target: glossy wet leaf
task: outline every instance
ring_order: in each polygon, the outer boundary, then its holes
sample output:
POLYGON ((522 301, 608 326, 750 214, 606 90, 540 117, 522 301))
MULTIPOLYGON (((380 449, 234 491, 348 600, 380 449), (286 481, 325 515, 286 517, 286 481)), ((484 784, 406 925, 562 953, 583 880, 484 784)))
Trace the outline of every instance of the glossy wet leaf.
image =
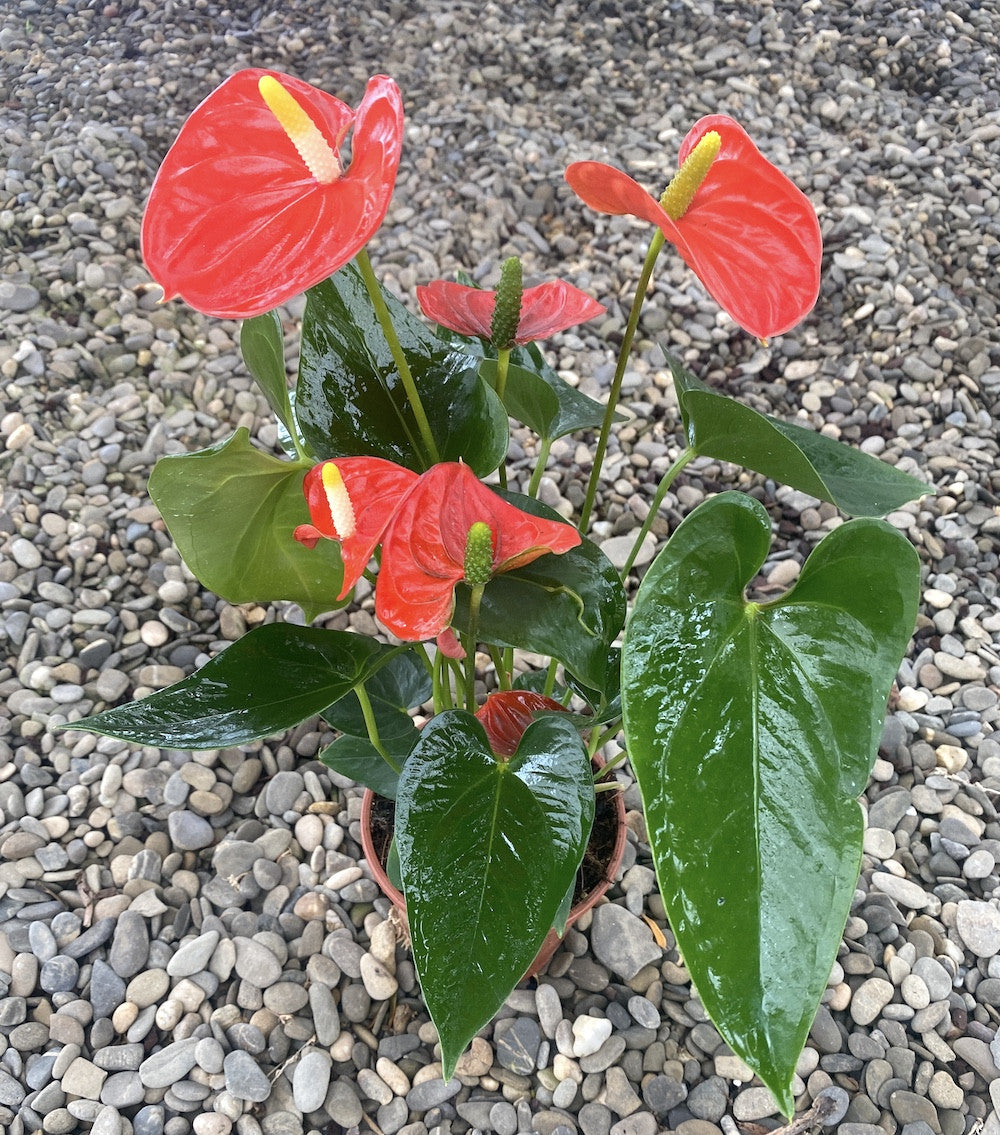
POLYGON ((835 505, 851 516, 882 516, 908 502, 933 491, 932 487, 879 459, 816 432, 758 412, 714 390, 686 371, 675 359, 670 360, 689 446, 698 453, 747 467, 835 505))
MULTIPOLYGON (((418 472, 428 467, 418 430, 392 356, 359 272, 349 265, 308 292, 303 324, 296 410, 303 437, 320 459, 352 455, 380 456, 418 472)), ((509 436, 507 415, 495 394, 478 374, 479 360, 451 348, 383 288, 383 295, 429 420, 442 462, 463 460, 481 477, 495 470, 505 455, 509 436)))
MULTIPOLYGON (((557 658, 588 687, 601 690, 609 680, 609 648, 624 624, 625 598, 618 573, 597 546, 585 538, 579 546, 561 554, 544 556, 523 568, 493 578, 483 592, 477 631, 480 641, 523 649, 557 658)), ((462 631, 468 627, 469 588, 458 586, 454 625, 462 631)))
POLYGON ((440 1037, 444 1078, 449 1078, 465 1045, 494 1015, 527 970, 554 921, 583 856, 593 822, 594 794, 589 761, 575 726, 552 715, 530 724, 514 757, 504 763, 495 761, 481 725, 465 711, 448 711, 429 721, 402 772, 397 798, 396 833, 415 962, 425 1001, 440 1037))
POLYGON ((287 730, 318 713, 376 670, 395 649, 356 634, 279 623, 261 626, 247 633, 186 679, 141 700, 113 708, 74 723, 73 727, 156 747, 186 750, 224 748, 239 745, 287 730))
POLYGON ((329 541, 312 551, 293 540, 294 529, 310 517, 301 486, 309 464, 278 459, 252 447, 247 429, 241 428, 225 442, 200 452, 160 458, 150 476, 148 488, 187 566, 206 587, 232 603, 293 601, 301 605, 309 621, 321 612, 344 606, 337 598, 341 588, 342 568, 337 546, 329 541))
POLYGON ((742 494, 726 493, 705 502, 683 522, 644 577, 622 647, 624 722, 629 755, 641 790, 659 884, 677 942, 703 1002, 728 1044, 758 1073, 788 1115, 792 1114, 791 1078, 838 948, 859 871, 864 818, 856 798, 864 790, 876 753, 889 689, 914 626, 919 579, 917 555, 903 536, 881 520, 853 520, 832 531, 811 554, 794 589, 767 605, 747 604, 742 593, 770 550, 770 522, 761 505, 742 494))

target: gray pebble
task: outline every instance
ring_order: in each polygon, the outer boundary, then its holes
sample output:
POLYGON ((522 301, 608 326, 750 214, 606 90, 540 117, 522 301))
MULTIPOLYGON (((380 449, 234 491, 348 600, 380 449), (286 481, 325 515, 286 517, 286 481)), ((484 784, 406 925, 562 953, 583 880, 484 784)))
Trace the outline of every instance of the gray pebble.
POLYGON ((426 1080, 415 1086, 407 1093, 406 1102, 411 1111, 421 1113, 438 1106, 450 1099, 460 1091, 462 1086, 459 1080, 453 1077, 450 1081, 445 1082, 440 1079, 426 1080))
POLYGON ((993 904, 975 900, 964 900, 958 903, 956 918, 956 928, 966 946, 978 957, 991 958, 1000 952, 1000 910, 993 904))
POLYGON ((50 993, 68 992, 74 988, 79 974, 79 965, 75 960, 64 955, 57 955, 42 964, 40 975, 39 984, 44 991, 50 993))
POLYGON ((28 925, 28 940, 33 954, 43 963, 54 957, 58 951, 57 942, 48 925, 37 919, 28 925))
POLYGON ((591 945, 596 959, 627 981, 632 980, 644 966, 659 962, 662 957, 662 950, 656 943, 647 924, 640 918, 621 907, 610 902, 598 906, 594 912, 590 933, 591 945))
POLYGON ((104 1103, 109 1104, 118 1109, 130 1108, 143 1104, 145 1097, 144 1085, 138 1074, 134 1072, 120 1072, 109 1075, 101 1090, 100 1100, 104 1103))
POLYGON ((511 1104, 504 1102, 497 1102, 491 1108, 489 1114, 490 1124, 497 1135, 515 1135, 518 1128, 517 1112, 511 1104))
POLYGON ((19 1108, 27 1093, 22 1085, 4 1069, 0 1068, 0 1104, 15 1109, 19 1108))
POLYGON ((310 1015, 316 1032, 317 1042, 321 1047, 328 1047, 336 1041, 341 1032, 341 1026, 338 1008, 332 992, 327 986, 314 981, 308 989, 310 1015))
POLYGON ((550 1039, 554 1038, 558 1024, 563 1018, 563 1011, 560 997, 554 986, 543 981, 538 986, 535 992, 535 1004, 543 1034, 550 1039))
POLYGON ((270 1082, 258 1063, 250 1054, 241 1050, 236 1050, 226 1055, 224 1062, 224 1071, 226 1088, 234 1098, 260 1104, 269 1097, 271 1089, 270 1082))
POLYGON ((272 815, 280 816, 292 810, 298 798, 304 790, 304 783, 302 777, 299 773, 291 771, 280 771, 271 778, 265 789, 264 802, 267 809, 272 815))
POLYGON ((936 897, 929 894, 918 884, 908 879, 897 876, 888 872, 878 871, 872 877, 872 884, 873 890, 886 894, 902 905, 911 909, 922 909, 932 904, 936 904, 936 897))
POLYGON ((332 1063, 329 1054, 317 1048, 310 1048, 302 1055, 293 1073, 293 1088, 295 1104, 303 1114, 318 1111, 324 1103, 329 1086, 332 1063))
POLYGON ((196 1048, 199 1042, 197 1038, 192 1037, 175 1041, 158 1051, 151 1054, 140 1066, 138 1070, 140 1081, 146 1088, 164 1088, 185 1077, 196 1064, 196 1048))
POLYGON ((864 1026, 872 1023, 892 999, 894 991, 892 983, 881 978, 869 978, 854 992, 850 1006, 851 1016, 856 1023, 864 1026))
POLYGON ((692 1086, 687 1096, 686 1107, 696 1118, 717 1123, 728 1109, 728 1095, 725 1083, 720 1077, 714 1076, 692 1086))
POLYGON ((168 828, 171 840, 174 846, 182 850, 197 851, 211 846, 214 841, 215 835, 210 823, 205 818, 185 809, 179 809, 168 813, 168 828))
POLYGON ((124 1000, 125 996, 126 983, 107 963, 100 959, 96 959, 92 967, 89 994, 95 1018, 108 1018, 124 1000))
POLYGON ((657 1135, 657 1125, 655 1117, 647 1112, 639 1111, 620 1120, 611 1127, 610 1135, 657 1135))
POLYGON ((84 958, 107 942, 113 935, 117 924, 115 919, 108 917, 97 921, 62 949, 63 955, 79 960, 84 958))
POLYGON ((145 1105, 137 1111, 132 1121, 133 1127, 133 1135, 163 1135, 165 1123, 165 1109, 161 1104, 145 1105))
POLYGON ((538 1022, 529 1017, 518 1017, 511 1020, 498 1021, 494 1030, 494 1036, 497 1058, 502 1066, 519 1075, 528 1075, 535 1070, 537 1057, 542 1036, 538 1022))
POLYGON ((90 1135, 121 1135, 122 1129, 121 1117, 116 1107, 109 1105, 103 1106, 98 1114, 90 1131, 90 1135))
POLYGON ((259 988, 264 989, 278 982, 281 976, 281 964, 275 955, 265 946, 251 938, 237 937, 233 939, 236 950, 236 972, 242 978, 251 982, 259 988))
POLYGON ((41 299, 39 291, 29 284, 6 281, 0 281, 0 308, 13 313, 21 313, 30 311, 38 305, 41 299))
POLYGON ((218 930, 209 930, 190 941, 184 943, 171 957, 166 968, 168 974, 175 978, 190 976, 203 970, 207 967, 219 941, 220 936, 218 930))
POLYGON ((660 1025, 660 1015, 657 1009, 647 997, 635 995, 628 999, 628 1011, 636 1022, 645 1028, 658 1029, 660 1025))
POLYGON ((344 1077, 340 1077, 332 1084, 326 1104, 326 1110, 332 1120, 344 1128, 354 1127, 361 1122, 363 1111, 361 1103, 351 1082, 344 1077))
POLYGON ((125 910, 118 918, 109 954, 109 961, 113 971, 123 978, 131 978, 140 972, 145 966, 149 951, 149 937, 145 920, 142 916, 132 910, 125 910))
POLYGON ((662 1074, 651 1076, 642 1086, 642 1092, 643 1100, 648 1108, 660 1119, 664 1119, 669 1111, 676 1107, 686 1099, 688 1092, 687 1086, 681 1081, 674 1079, 662 1074))

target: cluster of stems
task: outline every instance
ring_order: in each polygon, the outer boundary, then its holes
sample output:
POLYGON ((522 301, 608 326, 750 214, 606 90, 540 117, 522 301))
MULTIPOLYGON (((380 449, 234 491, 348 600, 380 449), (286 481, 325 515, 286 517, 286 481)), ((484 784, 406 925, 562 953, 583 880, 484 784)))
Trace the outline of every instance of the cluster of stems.
MULTIPOLYGON (((577 527, 583 537, 588 535, 628 361, 657 258, 666 240, 658 229, 652 239, 640 274, 620 346, 577 527)), ((432 656, 422 644, 417 649, 432 678, 434 713, 461 706, 471 712, 476 710, 475 686, 478 614, 485 582, 472 581, 468 628, 461 636, 461 651, 436 651, 432 656)), ((365 249, 356 261, 390 349, 410 405, 419 438, 413 445, 424 453, 429 465, 441 460, 428 419, 365 249)), ((504 262, 492 332, 498 355, 495 390, 503 398, 522 288, 520 263, 514 257, 504 262)), ((709 134, 688 158, 662 196, 661 204, 675 220, 683 214, 718 150, 718 136, 709 134)), ((660 480, 620 574, 624 585, 669 489, 678 475, 696 454, 686 447, 660 480)), ((511 689, 514 671, 513 649, 491 645, 488 649, 500 690, 511 689)), ((526 490, 529 497, 536 498, 549 455, 549 441, 540 438, 535 465, 526 490)), ((381 744, 370 704, 359 688, 359 697, 373 744, 393 768, 398 766, 381 744)), ((591 729, 588 744, 591 754, 617 734, 621 724, 616 719, 601 729, 591 729)), ((551 697, 556 689, 557 661, 551 660, 542 692, 551 697)), ((506 468, 502 464, 498 472, 501 488, 507 488, 506 468)))

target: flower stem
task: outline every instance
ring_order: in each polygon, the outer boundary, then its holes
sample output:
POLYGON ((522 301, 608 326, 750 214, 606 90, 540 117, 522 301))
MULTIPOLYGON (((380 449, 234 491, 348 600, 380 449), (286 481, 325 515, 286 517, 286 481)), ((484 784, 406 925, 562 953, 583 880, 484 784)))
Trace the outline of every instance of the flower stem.
MULTIPOLYGON (((507 379, 511 348, 500 348, 498 351, 496 377, 494 389, 502 404, 507 379)), ((506 490, 508 480, 506 462, 502 462, 498 470, 500 487, 506 490)))
POLYGON ((372 745, 389 766, 398 774, 401 772, 401 767, 389 754, 382 744, 380 739, 379 732, 369 697, 362 682, 354 687, 354 691, 358 699, 368 733, 369 739, 372 745))
POLYGON ((507 377, 508 373, 511 348, 502 348, 498 350, 495 390, 498 397, 503 401, 507 377))
POLYGON ((489 649, 497 676, 499 689, 502 691, 508 691, 512 688, 511 683, 510 672, 507 666, 505 656, 505 652, 495 645, 491 645, 489 649))
POLYGON ((411 407, 430 464, 437 464, 441 459, 424 408, 373 270, 367 250, 363 248, 356 256, 355 260, 385 337, 411 407))
POLYGON ((551 697, 555 689, 556 675, 558 664, 557 659, 552 658, 547 669, 546 678, 543 690, 544 696, 551 697))
POLYGON ((476 584, 471 589, 469 612, 469 630, 462 638, 466 653, 465 664, 465 695, 466 707, 470 713, 475 713, 476 641, 479 613, 485 584, 476 584))
POLYGON ((629 355, 655 261, 664 243, 663 235, 658 229, 651 240, 640 276, 620 349, 616 368, 609 395, 579 524, 581 534, 587 532, 605 457, 607 447, 629 355))
POLYGON ((551 440, 544 438, 539 438, 539 448, 535 467, 527 489, 527 496, 537 498, 539 487, 548 459, 551 446, 551 440))
POLYGON ((640 549, 655 520, 656 516, 666 494, 674 480, 683 469, 697 454, 691 447, 685 449, 663 476, 651 502, 646 518, 639 531, 629 555, 620 573, 623 581, 629 574, 640 549))

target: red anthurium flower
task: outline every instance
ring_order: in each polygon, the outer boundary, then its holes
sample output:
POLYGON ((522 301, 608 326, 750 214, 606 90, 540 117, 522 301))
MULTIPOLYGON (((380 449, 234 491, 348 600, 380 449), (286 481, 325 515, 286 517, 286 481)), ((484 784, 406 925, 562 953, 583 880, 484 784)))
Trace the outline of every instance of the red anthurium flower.
POLYGON ((719 138, 715 157, 709 148, 707 171, 699 168, 697 156, 688 168, 693 177, 693 197, 682 192, 679 204, 666 200, 671 190, 658 202, 627 174, 603 163, 579 162, 568 166, 566 180, 586 204, 602 213, 632 215, 657 225, 724 310, 744 329, 763 340, 791 329, 812 309, 818 295, 822 242, 816 214, 808 199, 789 179, 764 158, 744 130, 728 116, 714 115, 701 119, 686 136, 678 155, 682 166, 712 132, 719 138))
POLYGON ((513 756, 526 729, 537 713, 542 711, 567 712, 566 708, 557 701, 529 690, 510 690, 491 693, 475 715, 483 726, 493 751, 497 756, 508 757, 513 756))
MULTIPOLYGON (((521 311, 513 343, 519 345, 544 338, 593 318, 606 310, 604 306, 572 285, 560 279, 547 282, 524 290, 521 301, 521 311)), ((416 288, 417 299, 425 315, 438 324, 463 335, 490 339, 497 293, 448 281, 440 280, 416 288)))
POLYGON ((321 537, 339 541, 344 570, 343 587, 337 599, 345 598, 362 574, 398 506, 420 477, 417 473, 387 460, 373 457, 356 457, 327 461, 313 467, 305 476, 303 487, 313 524, 297 526, 293 538, 312 548, 321 537))
POLYGON ((391 199, 402 146, 403 116, 401 93, 392 78, 372 77, 357 113, 338 99, 288 75, 259 69, 239 71, 208 96, 189 117, 156 176, 142 223, 142 253, 148 269, 169 299, 179 294, 196 310, 222 317, 248 317, 265 312, 323 280, 356 255, 380 226, 391 199), (351 162, 345 170, 340 162, 340 148, 353 123, 351 162))
POLYGON ((377 544, 382 543, 382 557, 375 590, 376 615, 385 626, 402 640, 417 641, 438 636, 450 623, 454 605, 454 589, 457 582, 484 583, 494 575, 522 566, 548 552, 561 553, 581 543, 578 531, 568 524, 535 517, 509 504, 480 481, 466 464, 442 462, 420 475, 381 458, 349 457, 326 461, 308 472, 303 485, 313 524, 298 526, 294 538, 311 547, 322 537, 339 540, 344 564, 343 599, 360 577, 377 544))

